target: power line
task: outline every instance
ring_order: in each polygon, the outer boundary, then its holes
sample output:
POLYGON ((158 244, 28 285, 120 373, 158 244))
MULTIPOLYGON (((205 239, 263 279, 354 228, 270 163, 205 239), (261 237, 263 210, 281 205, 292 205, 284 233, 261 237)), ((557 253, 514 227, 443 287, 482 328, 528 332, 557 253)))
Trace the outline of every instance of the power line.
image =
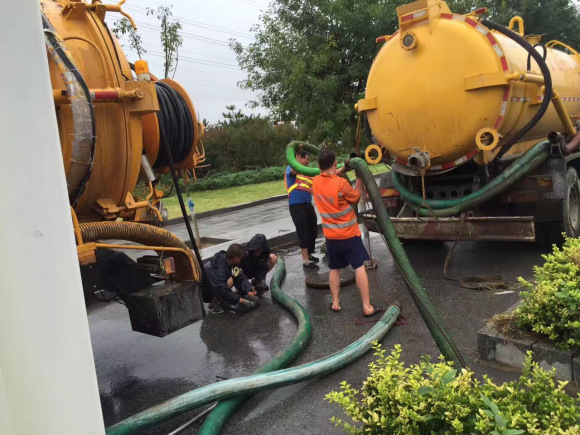
MULTIPOLYGON (((179 16, 173 15, 174 18, 185 24, 197 27, 201 27, 210 30, 214 31, 228 34, 232 36, 236 36, 250 39, 254 39, 250 34, 231 29, 224 27, 218 26, 211 24, 202 22, 179 16)), ((147 10, 148 9, 136 6, 128 5, 123 7, 138 14, 147 15, 147 10)), ((244 0, 247 1, 252 1, 250 0, 244 0)))
MULTIPOLYGON (((186 32, 181 32, 181 36, 185 39, 189 39, 210 44, 218 45, 222 46, 229 47, 229 43, 224 41, 186 32)), ((138 26, 147 30, 152 30, 158 33, 160 32, 160 28, 153 25, 137 21, 135 22, 138 26)), ((115 22, 119 20, 112 19, 115 22)))

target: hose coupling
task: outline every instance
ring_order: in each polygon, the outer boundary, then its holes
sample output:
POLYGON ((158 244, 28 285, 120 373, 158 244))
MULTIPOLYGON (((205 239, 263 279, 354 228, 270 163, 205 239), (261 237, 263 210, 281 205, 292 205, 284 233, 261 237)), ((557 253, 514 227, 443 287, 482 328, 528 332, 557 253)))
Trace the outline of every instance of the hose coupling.
POLYGON ((417 149, 415 153, 411 154, 408 158, 408 166, 414 169, 421 170, 425 170, 429 168, 431 164, 430 163, 430 154, 427 152, 421 151, 417 149))

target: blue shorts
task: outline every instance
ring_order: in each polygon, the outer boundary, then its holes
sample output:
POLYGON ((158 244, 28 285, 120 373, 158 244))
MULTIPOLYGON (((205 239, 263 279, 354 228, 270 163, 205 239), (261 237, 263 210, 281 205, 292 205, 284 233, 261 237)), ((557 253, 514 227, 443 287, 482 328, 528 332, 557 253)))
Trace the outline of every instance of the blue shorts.
POLYGON ((364 265, 364 262, 370 259, 360 236, 356 236, 351 238, 342 240, 332 239, 326 239, 327 245, 327 254, 329 262, 328 264, 330 269, 341 269, 346 267, 350 264, 355 270, 364 265))

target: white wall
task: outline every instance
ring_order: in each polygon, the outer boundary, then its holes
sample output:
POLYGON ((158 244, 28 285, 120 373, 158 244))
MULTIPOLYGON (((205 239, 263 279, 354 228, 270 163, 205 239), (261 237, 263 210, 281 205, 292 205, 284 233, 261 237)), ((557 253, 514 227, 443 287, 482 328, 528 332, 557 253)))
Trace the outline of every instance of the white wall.
POLYGON ((3 3, 0 30, 0 205, 0 433, 29 435, 44 434, 104 434, 104 428, 74 240, 52 96, 38 0, 20 0, 3 3))

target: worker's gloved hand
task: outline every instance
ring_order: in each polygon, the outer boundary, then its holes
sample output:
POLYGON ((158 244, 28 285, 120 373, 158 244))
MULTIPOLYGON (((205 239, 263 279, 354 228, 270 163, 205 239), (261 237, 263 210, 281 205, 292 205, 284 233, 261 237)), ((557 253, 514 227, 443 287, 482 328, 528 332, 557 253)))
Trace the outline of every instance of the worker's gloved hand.
POLYGON ((236 266, 232 268, 232 276, 235 278, 242 274, 242 269, 236 266))

